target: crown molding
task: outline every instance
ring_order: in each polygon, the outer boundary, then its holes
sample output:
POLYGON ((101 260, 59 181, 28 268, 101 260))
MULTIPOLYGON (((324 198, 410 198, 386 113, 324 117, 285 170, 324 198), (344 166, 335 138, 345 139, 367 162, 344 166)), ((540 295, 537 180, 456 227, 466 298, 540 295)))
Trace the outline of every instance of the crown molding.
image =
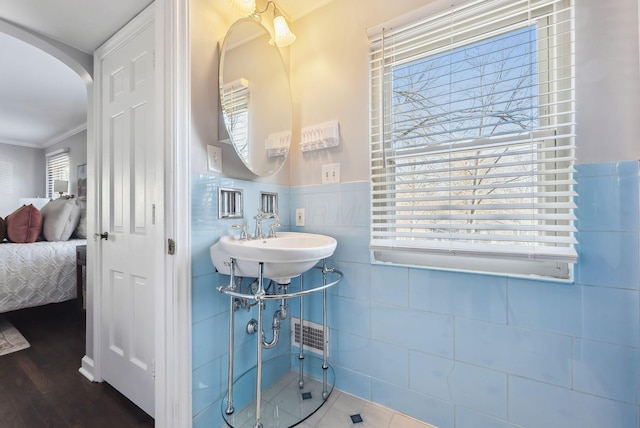
POLYGON ((43 145, 39 148, 47 148, 55 144, 73 136, 87 129, 87 124, 86 122, 82 124, 55 137, 43 143, 43 145))
POLYGON ((56 136, 42 143, 36 143, 14 140, 10 140, 0 139, 0 144, 12 145, 30 148, 39 149, 45 149, 51 146, 75 135, 87 129, 87 124, 86 122, 74 128, 56 136))

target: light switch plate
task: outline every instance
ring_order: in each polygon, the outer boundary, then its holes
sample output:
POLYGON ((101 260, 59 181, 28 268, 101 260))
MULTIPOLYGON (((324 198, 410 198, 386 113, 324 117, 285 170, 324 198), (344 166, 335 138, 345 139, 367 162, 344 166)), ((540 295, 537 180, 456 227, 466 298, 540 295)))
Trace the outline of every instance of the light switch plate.
POLYGON ((335 163, 333 164, 328 164, 322 165, 322 181, 321 179, 322 184, 340 183, 340 163, 335 163))

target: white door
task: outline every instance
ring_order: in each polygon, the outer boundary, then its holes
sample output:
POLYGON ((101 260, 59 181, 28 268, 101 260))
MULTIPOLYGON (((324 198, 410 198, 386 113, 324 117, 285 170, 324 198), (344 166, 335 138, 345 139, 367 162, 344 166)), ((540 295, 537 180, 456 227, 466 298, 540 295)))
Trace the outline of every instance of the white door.
POLYGON ((161 284, 157 265, 163 251, 162 224, 156 217, 156 202, 163 199, 162 146, 154 135, 154 29, 150 24, 102 60, 101 65, 101 127, 102 189, 101 232, 108 232, 108 238, 100 241, 102 257, 101 278, 101 362, 102 378, 148 413, 154 416, 154 289, 161 284))

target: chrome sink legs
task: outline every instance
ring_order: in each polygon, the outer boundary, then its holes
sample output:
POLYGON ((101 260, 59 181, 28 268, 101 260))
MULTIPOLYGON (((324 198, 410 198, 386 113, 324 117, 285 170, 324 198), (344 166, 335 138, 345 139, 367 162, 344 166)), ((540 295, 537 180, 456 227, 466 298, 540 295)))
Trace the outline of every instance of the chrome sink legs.
MULTIPOLYGON (((248 412, 256 419, 252 423, 252 428, 261 428, 272 425, 272 418, 268 412, 264 414, 263 403, 263 388, 264 382, 273 382, 268 375, 263 382, 264 364, 269 364, 269 361, 263 363, 263 349, 273 348, 278 344, 281 331, 281 322, 287 318, 289 310, 287 300, 293 298, 300 298, 300 314, 299 333, 300 345, 298 357, 299 371, 298 387, 302 389, 310 387, 305 379, 305 370, 316 370, 309 365, 317 360, 320 364, 319 358, 313 358, 305 363, 305 326, 304 295, 323 291, 322 325, 324 338, 322 353, 322 392, 315 395, 323 400, 316 406, 321 406, 327 399, 333 387, 334 378, 329 388, 329 373, 331 369, 328 362, 327 290, 340 282, 343 276, 339 270, 327 268, 325 259, 318 268, 322 270, 322 284, 309 287, 304 285, 304 275, 299 276, 299 288, 298 292, 289 284, 278 284, 274 281, 265 284, 264 269, 264 263, 258 262, 258 278, 249 283, 247 289, 243 290, 242 278, 235 276, 238 271, 236 259, 232 258, 228 262, 230 277, 228 285, 216 287, 218 291, 227 295, 230 299, 228 382, 228 391, 226 403, 222 400, 222 415, 229 426, 235 426, 234 418, 239 418, 245 423, 244 415, 248 412), (248 406, 242 401, 244 394, 237 398, 243 409, 237 411, 234 407, 234 366, 234 352, 235 312, 241 308, 250 310, 257 305, 256 320, 251 320, 247 327, 247 332, 252 334, 258 332, 256 343, 255 385, 250 386, 251 390, 255 387, 255 402, 248 406), (263 319, 268 300, 280 299, 280 308, 274 312, 272 326, 273 336, 270 342, 265 339, 263 319), (329 283, 328 278, 329 274, 337 278, 329 283)), ((316 383, 315 378, 310 384, 316 383)))
MULTIPOLYGON (((233 365, 234 357, 233 359, 234 345, 234 324, 236 303, 235 298, 230 298, 230 310, 229 333, 229 352, 230 352, 228 364, 228 399, 226 413, 228 416, 234 412, 233 401, 233 365)), ((235 291, 235 285, 234 281, 235 275, 235 260, 231 258, 230 263, 231 263, 230 270, 231 274, 228 288, 232 291, 235 291)))
MULTIPOLYGON (((300 389, 304 389, 304 332, 303 323, 304 317, 304 296, 301 296, 299 300, 300 308, 299 307, 300 314, 299 331, 300 343, 298 360, 299 358, 299 378, 298 385, 300 389)), ((300 275, 300 290, 303 291, 304 287, 303 279, 304 275, 300 275)))
MULTIPOLYGON (((262 428, 261 417, 262 391, 262 351, 263 347, 262 340, 258 337, 256 349, 257 358, 256 377, 256 420, 254 428, 262 428)), ((261 296, 265 294, 264 290, 263 277, 264 267, 262 261, 259 264, 259 276, 258 289, 255 296, 261 296)), ((261 301, 258 305, 258 320, 257 331, 262 332, 263 330, 262 324, 263 322, 263 305, 261 301)))

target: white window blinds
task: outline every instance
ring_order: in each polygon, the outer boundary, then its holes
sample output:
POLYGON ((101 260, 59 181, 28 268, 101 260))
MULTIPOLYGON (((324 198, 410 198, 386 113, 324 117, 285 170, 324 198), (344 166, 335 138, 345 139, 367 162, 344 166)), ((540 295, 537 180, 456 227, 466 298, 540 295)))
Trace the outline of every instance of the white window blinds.
POLYGON ((385 30, 372 38, 371 57, 371 246, 374 261, 523 275, 537 275, 568 279, 576 259, 573 192, 574 134, 574 64, 573 5, 569 0, 482 0, 468 3, 403 27, 385 30))
POLYGON ((233 144, 242 159, 250 159, 248 151, 249 147, 249 107, 250 93, 249 82, 247 79, 241 78, 224 86, 221 102, 223 115, 225 124, 228 130, 233 144))
POLYGON ((67 151, 57 151, 51 154, 46 154, 46 168, 47 190, 47 197, 50 198, 57 196, 54 192, 54 184, 55 180, 69 180, 69 159, 68 148, 67 151))

